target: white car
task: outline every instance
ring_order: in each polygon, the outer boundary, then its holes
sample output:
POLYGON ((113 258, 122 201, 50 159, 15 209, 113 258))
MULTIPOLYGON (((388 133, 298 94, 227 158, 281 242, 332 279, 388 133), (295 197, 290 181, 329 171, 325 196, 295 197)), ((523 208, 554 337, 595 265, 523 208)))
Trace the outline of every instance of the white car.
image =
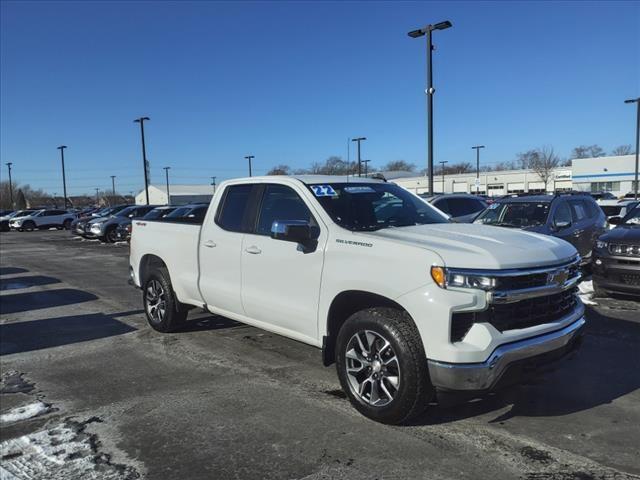
POLYGON ((43 209, 34 211, 28 215, 15 218, 13 218, 8 222, 11 229, 22 231, 32 231, 36 229, 42 229, 55 227, 59 229, 69 229, 73 220, 76 218, 76 214, 64 210, 50 209, 43 209))
MULTIPOLYGON (((635 207, 639 202, 634 200, 602 200, 598 202, 598 204, 605 214, 608 220, 614 217, 620 217, 620 220, 635 207)), ((615 227, 615 224, 609 224, 610 229, 615 227)))
POLYGON ((143 303, 149 325, 163 333, 179 328, 190 308, 196 307, 321 348, 324 365, 336 364, 339 381, 353 405, 364 415, 384 423, 402 423, 420 414, 440 392, 460 391, 475 394, 525 380, 525 374, 578 348, 585 323, 583 306, 576 294, 580 260, 574 247, 561 239, 514 229, 449 222, 441 212, 397 185, 371 179, 323 176, 273 176, 224 181, 217 190, 201 225, 134 219, 130 253, 130 281, 142 290, 143 303))

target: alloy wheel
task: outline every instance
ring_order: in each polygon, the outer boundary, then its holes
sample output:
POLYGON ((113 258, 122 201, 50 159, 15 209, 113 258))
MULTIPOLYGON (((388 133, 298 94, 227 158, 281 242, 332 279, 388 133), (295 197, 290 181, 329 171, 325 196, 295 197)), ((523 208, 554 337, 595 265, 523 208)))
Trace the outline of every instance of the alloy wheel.
POLYGON ((160 323, 163 321, 166 311, 166 306, 167 304, 165 291, 161 283, 154 279, 149 282, 145 292, 146 308, 148 316, 154 323, 160 323))
POLYGON ((391 403, 398 392, 400 384, 400 368, 397 356, 389 341, 380 334, 371 330, 363 330, 354 334, 348 342, 345 352, 347 376, 352 393, 369 405, 377 407, 382 407, 391 403))

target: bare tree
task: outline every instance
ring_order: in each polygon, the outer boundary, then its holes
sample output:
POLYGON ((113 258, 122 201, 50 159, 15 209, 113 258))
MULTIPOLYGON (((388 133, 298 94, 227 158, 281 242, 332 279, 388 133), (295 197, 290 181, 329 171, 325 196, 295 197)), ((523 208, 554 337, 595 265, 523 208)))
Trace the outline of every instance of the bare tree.
POLYGON ((584 158, 592 158, 604 156, 605 154, 604 150, 598 145, 594 144, 595 145, 587 146, 583 145, 576 147, 572 150, 571 158, 575 159, 584 158))
POLYGON ((280 164, 270 169, 267 173, 267 175, 290 175, 291 173, 291 169, 288 165, 280 164))
POLYGON ((380 169, 383 171, 410 171, 410 172, 414 171, 416 167, 415 164, 407 162, 403 160, 397 160, 389 162, 380 169))
POLYGON ((554 152, 553 148, 549 147, 543 147, 537 150, 538 154, 536 159, 530 164, 530 168, 538 175, 545 185, 545 190, 547 189, 548 181, 553 177, 553 170, 559 166, 559 157, 554 152))
POLYGON ((631 145, 621 145, 613 149, 611 153, 613 156, 617 156, 630 155, 635 153, 633 150, 631 145))
POLYGON ((516 154, 516 161, 513 163, 514 169, 527 169, 531 168, 531 164, 537 161, 539 156, 539 150, 535 149, 532 149, 527 151, 516 154))

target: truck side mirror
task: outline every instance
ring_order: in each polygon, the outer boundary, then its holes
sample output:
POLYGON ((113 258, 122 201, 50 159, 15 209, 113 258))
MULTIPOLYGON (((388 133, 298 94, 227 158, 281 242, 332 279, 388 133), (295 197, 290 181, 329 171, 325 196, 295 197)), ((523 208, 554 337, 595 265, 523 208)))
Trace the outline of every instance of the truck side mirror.
POLYGON ((318 227, 311 226, 307 221, 299 220, 277 220, 272 223, 271 230, 271 238, 279 240, 289 241, 306 245, 314 241, 318 238, 320 232, 318 227))

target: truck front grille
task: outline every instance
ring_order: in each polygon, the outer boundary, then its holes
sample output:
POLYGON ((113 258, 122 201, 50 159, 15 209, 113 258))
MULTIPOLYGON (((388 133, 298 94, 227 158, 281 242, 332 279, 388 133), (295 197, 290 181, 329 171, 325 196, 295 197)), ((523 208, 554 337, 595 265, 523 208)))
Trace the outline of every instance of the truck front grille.
POLYGON ((480 312, 461 312, 453 313, 451 325, 451 342, 457 342, 462 340, 474 323, 488 323, 501 332, 510 330, 526 328, 556 321, 567 315, 575 308, 577 301, 575 288, 557 294, 523 300, 518 302, 490 305, 487 310, 480 312))

